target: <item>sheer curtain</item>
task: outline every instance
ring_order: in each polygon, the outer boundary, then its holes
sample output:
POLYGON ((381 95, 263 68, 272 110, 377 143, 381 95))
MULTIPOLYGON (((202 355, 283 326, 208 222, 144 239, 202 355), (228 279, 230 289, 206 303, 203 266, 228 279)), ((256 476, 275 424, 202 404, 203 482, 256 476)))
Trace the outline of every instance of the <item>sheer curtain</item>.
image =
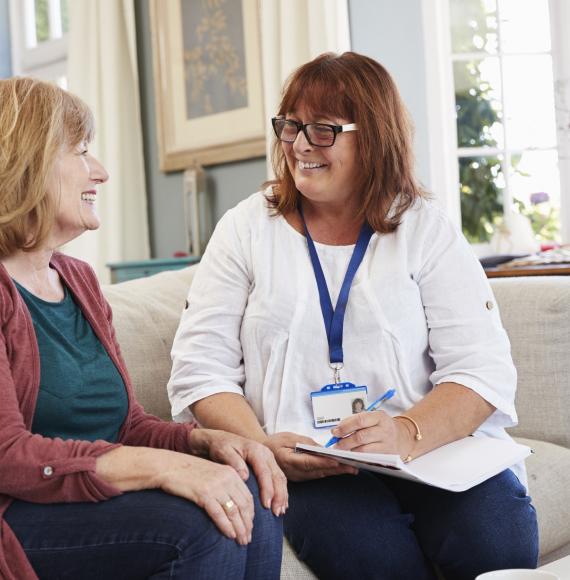
POLYGON ((324 52, 342 52, 350 50, 350 38, 348 8, 347 0, 260 0, 261 19, 262 61, 264 90, 265 112, 267 120, 267 166, 268 176, 272 176, 270 150, 273 134, 269 120, 275 113, 280 100, 283 83, 294 69, 324 52))
POLYGON ((95 114, 96 134, 91 150, 105 166, 111 178, 100 190, 97 201, 98 211, 103 225, 95 232, 88 232, 65 246, 64 251, 88 261, 96 270, 101 282, 108 282, 107 262, 145 259, 150 257, 142 134, 140 111, 134 7, 134 0, 73 0, 70 4, 70 22, 68 72, 69 90, 84 99, 95 114))

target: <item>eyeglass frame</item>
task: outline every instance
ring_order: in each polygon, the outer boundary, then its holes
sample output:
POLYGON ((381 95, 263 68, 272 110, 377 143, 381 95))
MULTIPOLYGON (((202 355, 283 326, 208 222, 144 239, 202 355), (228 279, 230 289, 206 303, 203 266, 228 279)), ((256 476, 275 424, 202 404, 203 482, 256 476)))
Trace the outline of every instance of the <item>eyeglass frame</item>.
POLYGON ((305 124, 291 119, 287 119, 283 116, 276 116, 271 119, 273 129, 276 136, 280 141, 287 143, 294 143, 300 132, 302 131, 307 141, 311 146, 324 148, 331 147, 335 144, 337 135, 340 133, 346 132, 357 131, 358 127, 356 123, 352 123, 343 125, 338 125, 323 123, 309 123, 305 124), (307 126, 318 125, 330 128, 333 132, 333 139, 331 145, 321 145, 313 143, 310 138, 307 130, 307 126), (297 133, 292 141, 288 141, 280 137, 277 133, 276 125, 277 121, 285 121, 294 124, 297 128, 297 133))

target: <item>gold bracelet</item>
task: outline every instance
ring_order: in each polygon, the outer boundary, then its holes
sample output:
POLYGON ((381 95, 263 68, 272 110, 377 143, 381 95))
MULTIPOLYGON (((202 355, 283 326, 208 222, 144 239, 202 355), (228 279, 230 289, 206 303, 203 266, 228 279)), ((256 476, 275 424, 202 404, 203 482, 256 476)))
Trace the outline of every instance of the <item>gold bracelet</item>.
MULTIPOLYGON (((411 417, 407 415, 399 415, 394 417, 394 419, 399 418, 406 419, 412 423, 416 431, 414 438, 417 441, 422 441, 422 436, 421 431, 417 422, 411 417)), ((410 462, 413 458, 410 452, 403 460, 405 464, 410 462)))

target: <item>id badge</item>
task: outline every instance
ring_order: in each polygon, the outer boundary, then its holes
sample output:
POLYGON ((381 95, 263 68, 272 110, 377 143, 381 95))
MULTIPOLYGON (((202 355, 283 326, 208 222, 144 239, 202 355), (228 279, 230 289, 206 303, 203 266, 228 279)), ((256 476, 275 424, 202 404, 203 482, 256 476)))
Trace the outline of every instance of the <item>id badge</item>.
POLYGON ((363 411, 367 408, 367 386, 357 386, 350 382, 341 382, 343 383, 325 385, 321 390, 310 393, 313 412, 314 424, 314 428, 329 428, 336 425, 343 419, 353 414, 363 411))

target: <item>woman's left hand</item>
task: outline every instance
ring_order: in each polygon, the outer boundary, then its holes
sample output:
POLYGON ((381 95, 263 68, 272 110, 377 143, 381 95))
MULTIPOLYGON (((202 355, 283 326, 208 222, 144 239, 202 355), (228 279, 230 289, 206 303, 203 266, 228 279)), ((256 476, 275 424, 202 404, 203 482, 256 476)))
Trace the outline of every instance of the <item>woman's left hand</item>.
POLYGON ((283 515, 288 507, 287 479, 282 470, 278 465, 272 452, 264 445, 253 440, 220 430, 196 428, 190 432, 190 446, 193 454, 205 456, 214 461, 232 466, 244 481, 248 479, 249 475, 248 463, 253 470, 259 485, 262 505, 267 508, 271 508, 276 516, 283 515))
POLYGON ((383 411, 372 411, 359 413, 348 417, 343 420, 331 431, 333 435, 341 439, 335 446, 335 449, 350 451, 395 454, 404 455, 408 435, 406 429, 400 423, 383 411))

